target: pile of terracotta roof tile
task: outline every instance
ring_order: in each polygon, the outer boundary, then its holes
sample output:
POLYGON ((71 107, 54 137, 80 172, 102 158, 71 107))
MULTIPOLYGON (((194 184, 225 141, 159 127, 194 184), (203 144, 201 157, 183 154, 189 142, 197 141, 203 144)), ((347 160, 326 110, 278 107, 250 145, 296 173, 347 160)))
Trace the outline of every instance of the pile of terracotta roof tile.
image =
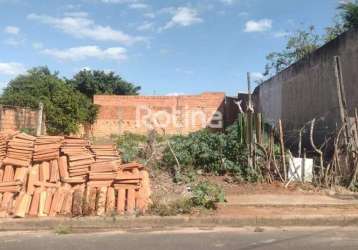
POLYGON ((4 164, 16 166, 27 167, 29 166, 32 160, 33 152, 34 148, 34 144, 36 137, 31 136, 23 133, 18 133, 20 134, 15 134, 12 139, 8 142, 7 146, 7 150, 6 157, 3 162, 4 164))
POLYGON ((36 138, 35 143, 34 149, 33 160, 35 162, 47 161, 60 158, 59 157, 59 150, 62 142, 64 138, 59 136, 58 137, 54 136, 42 136, 36 138))
POLYGON ((89 142, 84 139, 73 137, 66 137, 60 151, 67 157, 68 165, 68 174, 70 178, 80 179, 85 180, 88 174, 90 168, 90 164, 95 162, 94 158, 89 148, 89 142))
POLYGON ((0 160, 3 160, 6 156, 7 145, 8 135, 4 133, 0 133, 0 160))
POLYGON ((115 147, 111 145, 95 145, 91 146, 88 140, 74 137, 43 136, 35 137, 20 133, 8 137, 0 135, 0 156, 3 149, 3 158, 0 168, 0 217, 52 216, 61 215, 66 216, 101 215, 108 215, 139 212, 145 212, 150 202, 150 190, 149 177, 147 172, 139 163, 121 164, 120 157, 115 147))
POLYGON ((91 149, 95 158, 96 162, 104 162, 116 160, 120 160, 120 157, 116 148, 115 145, 110 144, 108 145, 93 145, 92 144, 91 149))

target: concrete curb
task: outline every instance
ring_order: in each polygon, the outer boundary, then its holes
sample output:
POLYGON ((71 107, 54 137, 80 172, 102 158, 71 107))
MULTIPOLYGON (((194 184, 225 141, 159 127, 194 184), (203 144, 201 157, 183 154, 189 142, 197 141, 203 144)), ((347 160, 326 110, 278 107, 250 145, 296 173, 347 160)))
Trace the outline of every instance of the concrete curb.
POLYGON ((60 225, 70 226, 72 230, 87 230, 91 231, 102 230, 134 230, 138 229, 157 230, 176 228, 225 227, 234 227, 255 226, 270 227, 293 226, 358 226, 358 216, 340 216, 324 216, 298 217, 300 216, 262 218, 258 217, 243 218, 223 217, 191 217, 187 216, 165 217, 146 216, 140 217, 94 217, 72 218, 45 218, 23 219, 4 219, 0 220, 0 231, 26 231, 53 230, 60 225))

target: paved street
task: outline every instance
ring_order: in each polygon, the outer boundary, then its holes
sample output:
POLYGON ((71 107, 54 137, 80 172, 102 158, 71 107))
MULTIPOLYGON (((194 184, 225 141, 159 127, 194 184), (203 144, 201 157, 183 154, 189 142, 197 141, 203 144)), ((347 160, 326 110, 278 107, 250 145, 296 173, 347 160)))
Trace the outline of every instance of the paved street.
POLYGON ((243 249, 247 250, 254 249, 276 250, 283 249, 313 249, 318 250, 343 249, 347 250, 352 249, 358 249, 358 228, 305 228, 271 229, 256 230, 253 228, 244 228, 242 229, 229 229, 199 230, 189 229, 176 231, 162 232, 130 232, 82 233, 63 235, 57 235, 52 232, 28 233, 1 233, 0 240, 0 249, 9 250, 21 249, 32 250, 52 250, 63 249, 90 250, 109 249, 134 250, 138 249, 147 250, 178 250, 182 249, 189 250, 203 250, 220 249, 231 250, 243 249))

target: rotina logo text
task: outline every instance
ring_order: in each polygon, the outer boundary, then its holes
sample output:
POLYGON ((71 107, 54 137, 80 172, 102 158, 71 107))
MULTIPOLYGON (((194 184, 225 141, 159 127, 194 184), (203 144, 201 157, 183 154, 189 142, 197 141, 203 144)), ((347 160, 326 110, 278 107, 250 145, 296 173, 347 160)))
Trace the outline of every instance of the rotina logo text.
POLYGON ((205 108, 192 110, 187 107, 179 109, 173 108, 164 110, 160 110, 146 106, 136 106, 136 127, 139 128, 153 129, 157 129, 178 128, 176 129, 185 128, 189 129, 192 128, 197 128, 199 127, 204 128, 223 129, 223 114, 219 111, 212 112, 205 109, 205 108))

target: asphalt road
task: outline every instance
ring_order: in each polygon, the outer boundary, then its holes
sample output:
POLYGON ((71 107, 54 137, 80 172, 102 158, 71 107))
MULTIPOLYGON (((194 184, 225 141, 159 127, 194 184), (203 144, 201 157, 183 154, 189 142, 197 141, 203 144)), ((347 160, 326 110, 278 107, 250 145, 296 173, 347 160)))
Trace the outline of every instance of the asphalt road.
POLYGON ((245 228, 243 229, 225 229, 203 230, 185 229, 187 230, 160 232, 133 232, 81 233, 62 235, 57 235, 52 232, 28 233, 0 233, 0 249, 13 250, 43 250, 47 249, 52 250, 62 249, 71 250, 102 250, 109 249, 114 250, 118 249, 123 250, 179 250, 183 249, 188 250, 207 250, 216 249, 234 250, 243 249, 247 250, 252 249, 278 250, 283 249, 291 249, 289 250, 302 249, 328 250, 335 249, 358 249, 358 228, 300 228, 278 229, 265 229, 261 232, 254 231, 262 231, 252 228, 245 228))

